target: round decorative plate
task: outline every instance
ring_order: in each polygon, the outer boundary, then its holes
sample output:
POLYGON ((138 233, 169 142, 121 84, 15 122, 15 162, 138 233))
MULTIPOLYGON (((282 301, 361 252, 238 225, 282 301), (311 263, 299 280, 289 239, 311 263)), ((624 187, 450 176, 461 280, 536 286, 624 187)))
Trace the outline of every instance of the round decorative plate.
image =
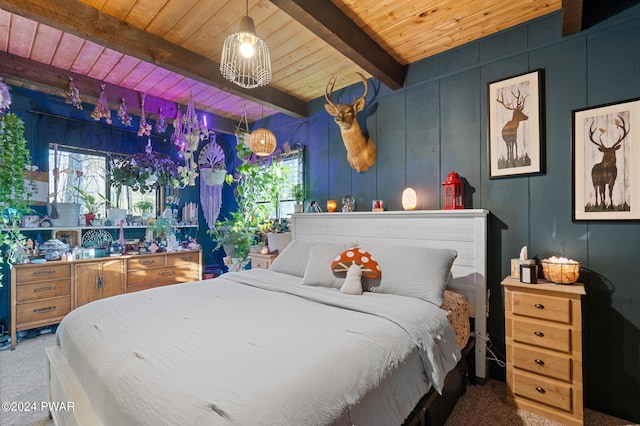
POLYGON ((91 229, 85 233, 82 237, 82 246, 85 247, 95 245, 101 246, 110 245, 113 241, 113 237, 109 231, 102 229, 91 229))

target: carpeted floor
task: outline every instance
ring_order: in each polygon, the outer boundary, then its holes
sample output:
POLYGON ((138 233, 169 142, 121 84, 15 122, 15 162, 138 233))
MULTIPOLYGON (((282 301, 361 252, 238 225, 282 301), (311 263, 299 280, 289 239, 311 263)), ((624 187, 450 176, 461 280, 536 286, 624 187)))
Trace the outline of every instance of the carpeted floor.
MULTIPOLYGON (((41 403, 47 401, 45 348, 55 345, 55 335, 47 334, 31 339, 27 339, 20 343, 14 351, 0 351, 0 401, 35 403, 36 409, 32 411, 14 412, 0 411, 0 426, 53 426, 46 409, 40 410, 41 403)), ((456 406, 445 426, 470 425, 517 425, 554 426, 558 424, 542 417, 507 406, 505 402, 505 385, 501 382, 493 380, 482 386, 469 386, 466 393, 456 406)), ((585 425, 612 426, 632 425, 632 423, 585 408, 585 425)))

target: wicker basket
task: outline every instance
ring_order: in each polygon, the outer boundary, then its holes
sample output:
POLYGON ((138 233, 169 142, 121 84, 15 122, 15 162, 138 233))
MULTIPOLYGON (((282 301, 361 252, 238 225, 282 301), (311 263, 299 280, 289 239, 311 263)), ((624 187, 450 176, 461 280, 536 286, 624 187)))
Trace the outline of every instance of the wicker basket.
POLYGON ((577 281, 579 276, 580 263, 576 261, 564 263, 552 262, 543 259, 541 262, 545 279, 560 284, 571 284, 577 281))

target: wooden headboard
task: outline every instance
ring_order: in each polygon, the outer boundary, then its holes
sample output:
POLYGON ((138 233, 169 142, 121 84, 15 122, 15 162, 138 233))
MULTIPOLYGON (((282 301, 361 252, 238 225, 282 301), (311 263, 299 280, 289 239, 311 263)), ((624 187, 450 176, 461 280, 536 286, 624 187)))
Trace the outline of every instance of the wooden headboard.
POLYGON ((477 337, 475 348, 475 365, 476 375, 481 382, 485 381, 487 375, 486 350, 486 334, 487 298, 486 272, 487 258, 487 218, 489 211, 482 209, 466 209, 462 210, 435 210, 334 213, 302 213, 292 215, 292 239, 334 242, 376 242, 391 244, 451 249, 459 252, 452 268, 453 279, 449 283, 450 288, 465 295, 470 304, 471 315, 474 319, 474 333, 477 337))

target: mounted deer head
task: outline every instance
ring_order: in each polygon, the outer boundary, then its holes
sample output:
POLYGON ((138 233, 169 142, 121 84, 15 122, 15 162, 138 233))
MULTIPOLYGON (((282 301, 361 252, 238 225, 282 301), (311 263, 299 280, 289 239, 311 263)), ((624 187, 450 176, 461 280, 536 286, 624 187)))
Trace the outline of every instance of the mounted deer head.
POLYGON ((347 159, 351 167, 358 172, 364 172, 375 163, 376 157, 376 146, 362 131, 357 120, 357 113, 363 110, 365 105, 365 98, 368 92, 368 83, 366 79, 362 74, 358 73, 364 84, 365 88, 364 94, 358 99, 349 104, 340 104, 340 98, 337 104, 331 100, 333 90, 336 80, 335 76, 331 78, 327 84, 325 92, 325 98, 327 102, 324 107, 330 115, 334 117, 334 121, 338 124, 345 147, 347 151, 347 159))

